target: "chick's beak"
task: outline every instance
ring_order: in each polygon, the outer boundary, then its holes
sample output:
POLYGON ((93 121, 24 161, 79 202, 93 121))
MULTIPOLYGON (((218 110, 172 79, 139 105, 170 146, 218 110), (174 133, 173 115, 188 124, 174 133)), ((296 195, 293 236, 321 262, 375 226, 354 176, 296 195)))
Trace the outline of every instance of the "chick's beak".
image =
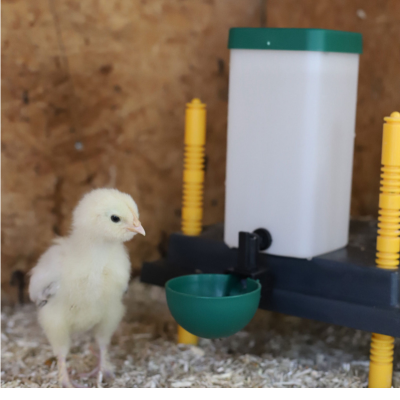
POLYGON ((140 222, 138 226, 130 225, 127 229, 130 231, 138 233, 143 235, 144 236, 146 235, 145 231, 142 225, 141 226, 140 222))

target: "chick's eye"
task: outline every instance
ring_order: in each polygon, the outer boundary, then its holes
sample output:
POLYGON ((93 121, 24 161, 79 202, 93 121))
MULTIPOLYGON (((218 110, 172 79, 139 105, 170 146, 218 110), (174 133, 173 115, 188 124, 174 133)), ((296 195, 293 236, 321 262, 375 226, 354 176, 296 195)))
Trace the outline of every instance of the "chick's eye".
POLYGON ((120 222, 120 218, 118 216, 114 215, 111 216, 111 221, 115 223, 116 223, 120 222))

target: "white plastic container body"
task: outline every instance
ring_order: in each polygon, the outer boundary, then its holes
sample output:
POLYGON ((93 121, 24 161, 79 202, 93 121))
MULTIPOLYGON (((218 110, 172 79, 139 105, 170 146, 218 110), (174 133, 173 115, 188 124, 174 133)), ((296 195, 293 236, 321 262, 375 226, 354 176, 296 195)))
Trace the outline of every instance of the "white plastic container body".
POLYGON ((238 247, 238 231, 251 232, 258 228, 267 228, 270 232, 274 241, 266 253, 275 255, 302 258, 309 258, 344 247, 348 243, 354 139, 359 58, 359 54, 309 51, 249 50, 232 49, 231 53, 230 68, 225 216, 225 241, 229 246, 238 247))

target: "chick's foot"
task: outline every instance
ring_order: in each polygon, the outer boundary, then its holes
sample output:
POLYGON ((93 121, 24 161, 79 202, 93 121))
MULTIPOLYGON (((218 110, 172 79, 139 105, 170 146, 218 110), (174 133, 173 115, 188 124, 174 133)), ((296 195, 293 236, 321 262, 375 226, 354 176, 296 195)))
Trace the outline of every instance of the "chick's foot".
POLYGON ((100 366, 98 364, 93 370, 89 372, 83 373, 78 374, 78 377, 83 378, 89 378, 94 376, 98 374, 100 370, 100 366))
POLYGON ((72 388, 75 386, 73 386, 71 381, 67 378, 63 378, 60 382, 60 386, 63 388, 72 388))
POLYGON ((112 368, 110 367, 103 367, 101 371, 102 373, 103 378, 105 381, 109 381, 115 379, 115 375, 112 368))

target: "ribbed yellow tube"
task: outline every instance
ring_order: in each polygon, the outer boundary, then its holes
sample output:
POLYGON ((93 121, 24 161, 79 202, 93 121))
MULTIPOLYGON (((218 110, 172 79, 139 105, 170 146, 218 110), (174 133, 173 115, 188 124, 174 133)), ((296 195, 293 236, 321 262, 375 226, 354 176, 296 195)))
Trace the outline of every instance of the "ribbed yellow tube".
MULTIPOLYGON (((393 112, 390 117, 385 117, 385 123, 383 129, 381 189, 379 200, 378 232, 376 262, 378 268, 393 270, 397 269, 399 265, 400 236, 400 112, 393 112)), ((369 388, 388 388, 392 386, 394 338, 389 336, 373 333, 371 340, 369 381, 369 388)))
POLYGON ((370 359, 369 382, 369 388, 390 388, 392 384, 393 363, 394 345, 394 338, 389 336, 373 333, 371 341, 370 359))
MULTIPOLYGON (((183 185, 182 226, 182 231, 185 235, 196 236, 200 234, 202 230, 203 204, 204 171, 205 153, 206 125, 206 105, 202 103, 199 99, 194 99, 187 104, 185 120, 185 139, 183 185)), ((178 329, 178 343, 191 344, 196 345, 199 339, 179 326, 178 329)))
POLYGON ((183 185, 182 225, 182 232, 186 235, 196 236, 200 234, 202 229, 203 205, 204 168, 205 156, 206 111, 205 105, 198 99, 194 99, 187 105, 185 123, 185 139, 183 185))

